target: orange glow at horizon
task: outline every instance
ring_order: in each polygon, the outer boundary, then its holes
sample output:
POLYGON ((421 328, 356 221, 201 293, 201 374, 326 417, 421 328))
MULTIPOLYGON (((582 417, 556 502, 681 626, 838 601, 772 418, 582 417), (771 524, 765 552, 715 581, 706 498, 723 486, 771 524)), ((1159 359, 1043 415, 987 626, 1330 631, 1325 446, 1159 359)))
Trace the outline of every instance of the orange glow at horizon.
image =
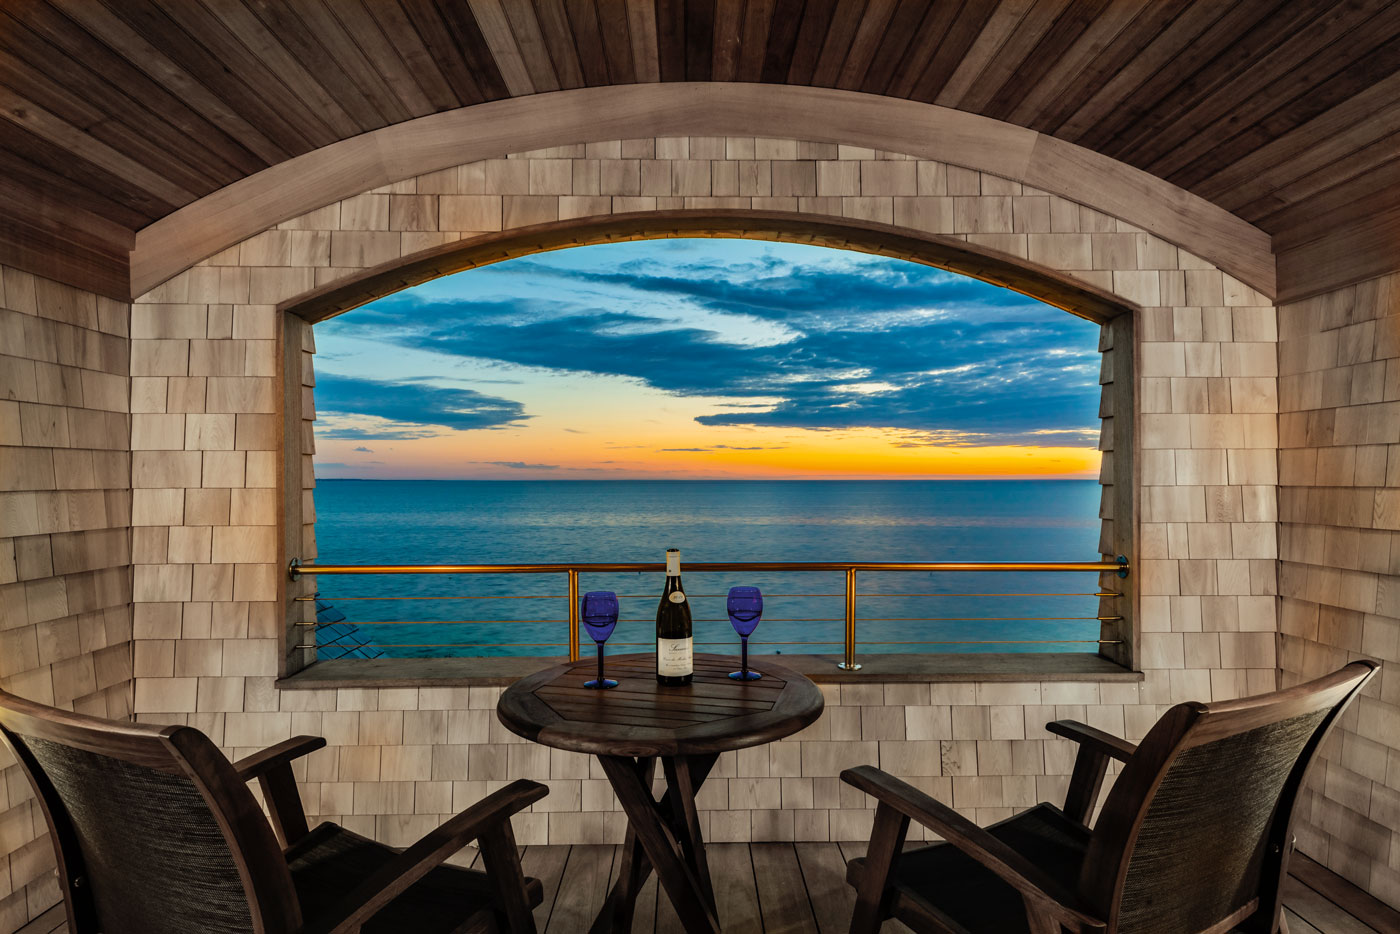
POLYGON ((1101 453, 1089 447, 1023 445, 909 444, 899 434, 875 429, 820 431, 796 429, 769 431, 699 427, 695 432, 622 435, 611 432, 600 445, 597 435, 516 430, 463 433, 419 440, 367 442, 328 440, 318 442, 318 461, 345 465, 317 471, 318 476, 495 479, 776 479, 780 478, 841 479, 975 477, 1094 477, 1099 469, 1101 453), (392 454, 393 461, 376 465, 375 458, 392 454), (356 453, 354 448, 373 445, 371 453, 356 453), (396 469, 392 462, 413 466, 396 469))

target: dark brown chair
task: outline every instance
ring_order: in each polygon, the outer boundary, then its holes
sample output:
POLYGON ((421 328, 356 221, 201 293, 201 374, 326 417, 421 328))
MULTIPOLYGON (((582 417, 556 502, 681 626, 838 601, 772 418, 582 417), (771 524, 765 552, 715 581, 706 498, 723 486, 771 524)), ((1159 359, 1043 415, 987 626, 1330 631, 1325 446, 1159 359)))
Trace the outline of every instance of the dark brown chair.
POLYGON ((1051 722, 1047 729, 1080 743, 1064 810, 1045 803, 985 829, 903 781, 868 765, 844 771, 841 778, 879 801, 867 856, 849 862, 848 880, 858 892, 851 933, 872 934, 891 916, 917 931, 941 934, 1059 934, 1063 931, 1115 934, 1274 934, 1284 929, 1279 893, 1292 849, 1291 820, 1304 775, 1332 725, 1378 667, 1360 660, 1326 677, 1271 694, 1212 704, 1186 703, 1170 708, 1138 746, 1074 721, 1051 722), (1086 825, 1111 758, 1125 763, 1092 830, 1086 825), (910 819, 938 832, 948 843, 903 850, 910 819))
POLYGON ((298 736, 232 764, 198 729, 114 722, 53 709, 0 691, 0 731, 31 783, 53 839, 72 934, 170 934, 248 932, 259 934, 393 932, 535 931, 531 909, 542 901, 541 883, 523 876, 509 817, 548 794, 541 784, 518 780, 467 809, 401 852, 326 822, 309 831, 292 772, 291 761, 325 745, 324 739, 298 736), (478 840, 486 872, 441 865, 471 840, 478 840), (257 778, 269 805, 270 823, 245 783, 257 778))

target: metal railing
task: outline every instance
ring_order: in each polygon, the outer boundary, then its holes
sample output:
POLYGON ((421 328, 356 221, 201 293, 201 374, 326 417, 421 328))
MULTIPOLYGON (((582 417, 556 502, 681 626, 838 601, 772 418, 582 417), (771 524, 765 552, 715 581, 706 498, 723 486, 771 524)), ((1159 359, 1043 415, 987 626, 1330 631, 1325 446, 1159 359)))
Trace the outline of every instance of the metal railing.
MULTIPOLYGON (((1119 593, 1100 588, 1094 593, 915 594, 911 593, 859 593, 859 572, 915 572, 946 573, 975 572, 1095 572, 1127 577, 1130 567, 1127 557, 1119 555, 1115 561, 1067 562, 774 562, 686 563, 686 573, 725 572, 845 572, 844 593, 816 594, 776 594, 772 597, 844 597, 844 619, 811 618, 784 622, 844 622, 844 642, 785 642, 790 645, 843 645, 843 660, 837 666, 846 670, 860 670, 857 660, 857 598, 906 597, 1121 597, 1119 593)), ((500 599, 567 599, 567 620, 486 620, 394 621, 399 623, 476 624, 493 623, 568 623, 568 659, 577 660, 580 654, 579 581, 581 574, 620 572, 665 572, 665 563, 475 564, 387 565, 332 565, 304 564, 294 558, 287 569, 291 580, 314 575, 478 575, 557 574, 566 575, 567 594, 470 596, 450 598, 411 596, 340 597, 334 599, 376 601, 448 599, 453 600, 500 599)), ((950 643, 944 640, 866 641, 872 645, 1092 643, 1098 645, 1119 644, 1122 640, 1100 638, 1093 640, 971 640, 950 643)), ((922 622, 997 621, 987 617, 895 617, 878 620, 922 622)), ((1041 620, 1097 620, 1104 623, 1123 619, 1121 614, 1113 616, 1077 617, 1034 617, 1041 620)), ((492 645, 560 645, 564 643, 496 643, 492 645)), ((300 601, 315 600, 315 594, 294 598, 300 601)), ((384 625, 390 621, 366 621, 369 625, 384 625)), ((1016 616, 1006 620, 1026 620, 1032 617, 1016 616)), ((695 597, 723 596, 697 593, 695 597)), ((642 597, 636 594, 625 594, 621 597, 642 597)), ((460 645, 445 642, 442 647, 460 645)))

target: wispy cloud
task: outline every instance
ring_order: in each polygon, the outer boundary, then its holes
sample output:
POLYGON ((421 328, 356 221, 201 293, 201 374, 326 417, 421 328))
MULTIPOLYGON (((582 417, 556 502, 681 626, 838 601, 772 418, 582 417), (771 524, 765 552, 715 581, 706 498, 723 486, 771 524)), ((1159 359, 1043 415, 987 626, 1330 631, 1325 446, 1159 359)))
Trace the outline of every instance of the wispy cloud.
MULTIPOLYGON (((688 263, 629 262, 610 270, 565 268, 535 258, 509 263, 509 276, 554 282, 554 299, 489 294, 481 300, 424 300, 406 292, 372 304, 361 323, 383 341, 474 361, 628 378, 673 394, 720 399, 719 411, 697 418, 705 425, 823 429, 884 428, 924 433, 910 444, 929 443, 942 432, 966 444, 1022 443, 1034 431, 1058 432, 1055 442, 1091 443, 1082 430, 1097 423, 1097 360, 1093 326, 1017 294, 931 268, 896 261, 797 262, 768 258, 728 265, 700 257, 688 263), (607 288, 621 297, 605 308, 586 300, 591 287, 607 288), (763 342, 747 342, 746 334, 762 330, 763 342)), ((525 417, 505 400, 482 397, 494 425, 525 417)), ((474 420, 481 404, 474 400, 462 409, 474 420)))
POLYGON ((535 464, 518 461, 488 461, 486 462, 476 462, 505 468, 525 470, 557 470, 561 466, 557 464, 535 464))
POLYGON ((517 425, 529 418, 521 403, 468 389, 440 387, 424 380, 385 381, 322 372, 317 379, 317 402, 320 413, 331 417, 321 434, 323 438, 401 440, 439 436, 449 430, 483 430, 517 425))
POLYGON ((783 445, 771 446, 741 446, 722 444, 717 444, 712 446, 702 447, 674 448, 663 448, 657 449, 660 453, 673 452, 711 452, 723 450, 742 451, 783 450, 783 445))

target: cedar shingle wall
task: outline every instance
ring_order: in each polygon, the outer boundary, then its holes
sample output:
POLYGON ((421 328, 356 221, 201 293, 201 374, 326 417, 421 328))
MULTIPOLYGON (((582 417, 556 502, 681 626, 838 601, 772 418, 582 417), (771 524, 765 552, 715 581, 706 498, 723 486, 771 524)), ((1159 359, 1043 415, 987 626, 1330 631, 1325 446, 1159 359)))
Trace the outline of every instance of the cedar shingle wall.
MULTIPOLYGON (((129 307, 0 268, 0 686, 29 696, 116 717, 130 709, 131 562, 135 562, 136 708, 144 720, 194 723, 235 754, 299 733, 325 734, 332 744, 297 767, 310 812, 403 843, 512 777, 547 780, 552 795, 517 822, 522 843, 619 840, 623 825, 607 784, 586 758, 521 743, 497 725, 494 688, 275 691, 279 631, 275 554, 277 302, 365 267, 482 231, 598 213, 720 205, 868 218, 952 235, 1064 270, 1147 307, 1136 323, 1141 546, 1134 557, 1140 597, 1142 684, 1045 683, 827 686, 828 713, 805 733, 769 747, 723 756, 700 800, 710 840, 862 838, 869 830, 869 804, 835 778, 846 764, 877 761, 985 823, 1063 791, 1073 747, 1042 732, 1045 720, 1070 716, 1139 739, 1167 703, 1259 692, 1334 668, 1358 653, 1396 662, 1400 612, 1390 540, 1400 526, 1393 431, 1400 384, 1400 280, 1378 280, 1280 309, 1188 252, 1083 206, 989 174, 875 151, 789 140, 676 138, 591 144, 480 162, 409 180, 327 206, 228 249, 142 298, 128 324, 129 307)), ((1301 848, 1392 903, 1400 903, 1400 683, 1387 669, 1345 721, 1301 808, 1301 848)), ((9 930, 54 900, 48 844, 14 765, 5 760, 0 792, 0 930, 9 930)), ((307 496, 305 557, 314 555, 314 508, 307 496)), ((1105 362, 1105 383, 1122 373, 1115 344, 1105 362)), ((309 328, 302 382, 313 387, 309 328)))
POLYGON ((1341 723, 1313 777, 1300 811, 1299 845, 1330 868, 1395 905, 1400 905, 1400 548, 1400 452, 1400 276, 1389 276, 1279 308, 1280 411, 1280 666, 1285 686, 1332 669, 1359 655, 1381 659, 1383 670, 1341 723))
MULTIPOLYGON (((856 839, 869 832, 868 801, 838 783, 839 769, 856 762, 879 762, 984 823, 1063 792, 1073 746, 1042 731, 1046 720, 1069 716, 1139 739, 1167 703, 1267 691, 1276 685, 1277 350, 1274 311, 1264 298, 1190 253, 1119 220, 1013 181, 969 169, 853 147, 753 138, 667 138, 596 143, 479 162, 408 180, 326 206, 226 250, 143 297, 131 311, 130 483, 106 464, 124 462, 127 309, 48 285, 52 299, 8 273, 0 352, 78 367, 82 400, 69 388, 65 441, 57 422, 0 401, 5 483, 31 474, 8 463, 13 450, 37 447, 68 467, 72 447, 95 450, 90 474, 53 474, 60 498, 36 488, 1 492, 7 535, 13 514, 52 523, 13 540, 45 536, 55 568, 30 583, 9 582, 29 567, 0 540, 0 585, 7 609, 0 639, 33 637, 35 664, 5 678, 22 692, 120 716, 130 673, 93 642, 80 640, 95 686, 79 692, 63 664, 42 662, 55 647, 28 618, 36 604, 58 621, 96 608, 74 594, 100 594, 108 646, 125 640, 126 571, 59 571, 62 522, 82 522, 81 530, 131 527, 136 712, 144 721, 193 723, 235 755, 299 732, 326 735, 331 745, 297 766, 309 811, 393 842, 406 842, 506 780, 526 776, 549 782, 552 794, 516 824, 522 843, 620 840, 623 825, 606 783, 587 759, 519 742, 494 721, 495 688, 276 691, 281 626, 275 538, 279 452, 276 303, 358 271, 441 243, 511 226, 615 212, 716 205, 866 218, 957 237, 1063 270, 1146 307, 1135 326, 1140 548, 1133 561, 1140 598, 1142 684, 1065 683, 828 686, 828 713, 805 733, 768 747, 722 757, 702 796, 702 823, 710 839, 856 839), (93 410, 102 373, 121 382, 123 404, 111 413, 93 410), (89 338, 42 338, 34 328, 76 324, 89 338), (98 418, 121 420, 119 433, 98 443, 98 418), (24 623, 9 608, 24 594, 24 623)), ((14 892, 40 878, 51 859, 10 769, 0 804, 0 854, 9 854, 0 930, 46 902, 14 892)), ((7 358, 0 398, 45 404, 53 382, 18 388, 7 358)), ((302 414, 314 417, 313 342, 307 329, 302 414)), ((1122 379, 1129 349, 1113 342, 1103 381, 1122 379)), ((304 558, 314 554, 314 507, 307 496, 304 558)), ((313 485, 306 432, 302 484, 313 485)))
MULTIPOLYGON (((828 713, 804 734, 767 747, 723 756, 701 797, 708 839, 857 839, 870 831, 869 801, 838 783, 839 770, 856 762, 879 762, 985 823, 1063 791, 1073 746, 1043 732, 1046 720, 1072 716, 1135 739, 1143 736, 1164 705, 1181 700, 1234 697, 1275 687, 1275 594, 1276 372, 1274 312, 1267 300, 1206 262, 1127 223, 1019 183, 969 169, 866 149, 788 140, 696 137, 616 141, 567 147, 465 165, 401 182, 324 207, 226 250, 139 300, 132 353, 136 457, 152 471, 136 495, 137 709, 142 720, 195 723, 237 753, 302 732, 326 735, 331 745, 297 766, 310 811, 399 844, 506 781, 524 776, 549 782, 553 793, 516 823, 522 843, 621 840, 623 824, 604 779, 588 759, 518 741, 494 721, 495 688, 275 691, 279 628, 270 498, 278 438, 273 412, 275 304, 370 266, 485 231, 612 212, 715 206, 785 210, 878 220, 957 237, 1061 269, 1147 308, 1137 326, 1142 547, 1134 562, 1142 600, 1142 684, 1065 683, 828 686, 828 713)), ((1114 346, 1103 380, 1122 378, 1132 349, 1114 346)), ((313 383, 308 340, 303 384, 313 383)))
MULTIPOLYGON (((129 305, 0 266, 0 688, 31 698, 99 716, 128 717, 132 710, 131 615, 128 327, 129 305)), ((34 806, 27 783, 6 750, 0 754, 0 930, 11 930, 58 900, 52 853, 40 811, 34 806)))

